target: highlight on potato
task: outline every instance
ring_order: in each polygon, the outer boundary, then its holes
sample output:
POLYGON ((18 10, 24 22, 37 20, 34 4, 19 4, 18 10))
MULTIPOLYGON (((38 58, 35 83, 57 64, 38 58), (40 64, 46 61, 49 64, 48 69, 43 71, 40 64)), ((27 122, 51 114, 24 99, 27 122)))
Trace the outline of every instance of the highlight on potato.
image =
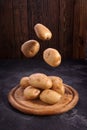
POLYGON ((31 74, 29 77, 29 81, 30 85, 35 87, 38 88, 43 89, 47 89, 52 87, 52 82, 50 78, 45 74, 41 73, 33 73, 35 74, 31 74))
POLYGON ((29 86, 25 88, 24 91, 24 95, 25 99, 28 99, 26 100, 31 99, 35 99, 39 96, 40 92, 40 90, 31 86, 29 86))
POLYGON ((52 89, 57 92, 61 94, 62 95, 64 95, 65 91, 65 88, 63 84, 63 81, 60 77, 56 76, 47 76, 51 79, 52 83, 52 89))
POLYGON ((51 105, 56 103, 60 100, 61 96, 60 94, 53 90, 49 89, 45 89, 45 91, 44 89, 40 95, 40 100, 48 104, 52 104, 51 105))
POLYGON ((35 32, 38 38, 42 40, 50 40, 52 37, 52 32, 45 26, 43 24, 37 23, 34 27, 35 32))
POLYGON ((46 63, 53 67, 56 67, 60 65, 61 61, 61 56, 59 52, 57 52, 59 51, 53 48, 46 48, 48 49, 44 50, 43 54, 43 58, 46 63))
POLYGON ((22 53, 27 57, 30 58, 35 56, 38 52, 40 48, 40 45, 38 41, 34 40, 30 40, 26 41, 23 45, 22 43, 21 49, 22 53))
POLYGON ((25 88, 30 85, 29 82, 29 77, 23 77, 20 79, 20 83, 19 83, 22 88, 25 88))

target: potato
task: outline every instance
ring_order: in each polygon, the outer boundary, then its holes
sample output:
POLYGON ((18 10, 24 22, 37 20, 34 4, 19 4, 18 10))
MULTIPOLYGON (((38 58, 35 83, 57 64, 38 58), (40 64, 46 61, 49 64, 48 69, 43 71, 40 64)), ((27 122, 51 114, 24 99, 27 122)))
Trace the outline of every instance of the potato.
POLYGON ((28 87, 24 89, 24 95, 25 99, 35 99, 39 96, 40 92, 40 90, 36 88, 31 87, 33 86, 28 86, 28 87))
POLYGON ((59 94, 55 91, 54 90, 46 89, 45 91, 44 89, 40 95, 40 100, 48 104, 54 104, 58 102, 60 100, 61 96, 60 94, 59 94))
POLYGON ((52 48, 47 48, 49 49, 44 50, 43 54, 43 58, 46 63, 53 67, 58 67, 56 66, 60 65, 61 61, 61 56, 57 50, 52 48))
POLYGON ((62 96, 65 92, 65 89, 63 84, 63 80, 59 77, 55 76, 49 76, 49 77, 52 81, 52 89, 61 94, 62 96))
POLYGON ((20 81, 20 86, 23 88, 25 88, 30 85, 29 82, 29 77, 22 77, 20 81))
POLYGON ((52 34, 50 30, 45 26, 39 23, 35 25, 34 28, 36 34, 38 38, 42 39, 43 40, 50 40, 52 36, 52 34))
POLYGON ((35 73, 29 76, 29 81, 30 85, 35 87, 38 88, 43 89, 47 89, 52 87, 52 82, 50 78, 44 74, 42 73, 35 73))
POLYGON ((28 41, 23 44, 22 43, 21 50, 22 52, 26 57, 30 58, 35 56, 38 52, 40 48, 40 46, 39 42, 38 42, 35 40, 30 40, 28 41))

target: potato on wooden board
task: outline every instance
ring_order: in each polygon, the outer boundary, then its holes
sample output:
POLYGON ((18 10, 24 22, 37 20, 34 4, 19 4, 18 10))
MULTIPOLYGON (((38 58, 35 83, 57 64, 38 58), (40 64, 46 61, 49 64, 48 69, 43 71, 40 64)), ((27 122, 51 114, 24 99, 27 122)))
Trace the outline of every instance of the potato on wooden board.
POLYGON ((53 67, 58 67, 56 66, 60 65, 61 61, 61 56, 59 52, 55 49, 51 48, 47 48, 49 49, 44 50, 43 54, 43 58, 46 63, 53 67))
POLYGON ((31 86, 28 86, 28 87, 24 89, 24 95, 25 99, 35 99, 39 96, 40 92, 40 90, 31 86))
POLYGON ((47 89, 52 87, 52 82, 50 78, 46 75, 42 73, 33 73, 35 74, 31 74, 29 77, 29 81, 30 85, 35 87, 38 88, 43 89, 47 89))
POLYGON ((39 23, 35 25, 34 28, 36 34, 38 38, 42 39, 43 40, 50 40, 52 36, 52 34, 50 30, 45 26, 42 24, 39 23))
POLYGON ((40 100, 48 104, 54 104, 58 102, 60 99, 61 97, 62 96, 55 91, 50 89, 45 89, 45 91, 44 89, 40 95, 40 100))
POLYGON ((25 88, 30 85, 29 82, 29 77, 22 77, 20 81, 20 86, 23 88, 25 88))
POLYGON ((40 48, 40 45, 38 41, 34 40, 30 40, 28 41, 23 44, 22 43, 21 49, 22 53, 27 57, 30 58, 35 56, 38 52, 40 48))
POLYGON ((49 77, 52 81, 52 90, 54 90, 62 95, 65 93, 65 88, 63 84, 63 81, 60 77, 56 76, 49 76, 49 77))

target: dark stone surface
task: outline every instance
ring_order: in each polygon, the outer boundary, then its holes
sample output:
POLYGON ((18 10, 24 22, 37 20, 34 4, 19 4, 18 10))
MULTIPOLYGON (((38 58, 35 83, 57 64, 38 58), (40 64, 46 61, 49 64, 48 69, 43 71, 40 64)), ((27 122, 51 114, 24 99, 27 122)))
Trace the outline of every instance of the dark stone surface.
POLYGON ((0 130, 45 130, 87 130, 87 61, 63 61, 59 67, 55 68, 53 68, 46 64, 43 60, 34 59, 30 59, 28 60, 0 60, 0 130), (9 91, 18 84, 21 77, 30 75, 31 74, 36 72, 40 72, 44 73, 48 75, 54 75, 59 76, 65 81, 63 82, 71 86, 77 90, 79 94, 80 98, 79 102, 78 103, 75 108, 66 113, 58 115, 47 116, 43 116, 27 115, 22 113, 15 109, 8 103, 7 96, 9 91))

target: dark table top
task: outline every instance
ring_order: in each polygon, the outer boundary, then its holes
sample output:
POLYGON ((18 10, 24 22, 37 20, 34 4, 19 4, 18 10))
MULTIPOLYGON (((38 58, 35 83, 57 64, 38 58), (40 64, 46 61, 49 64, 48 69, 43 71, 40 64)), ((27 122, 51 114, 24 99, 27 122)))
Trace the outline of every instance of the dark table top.
POLYGON ((62 61, 61 65, 59 67, 53 68, 46 64, 43 60, 37 59, 28 59, 26 60, 0 60, 0 130, 46 130, 87 130, 87 61, 62 61), (59 76, 63 79, 64 83, 65 83, 71 86, 77 90, 79 94, 80 98, 78 104, 71 110, 63 114, 57 115, 59 114, 47 116, 40 116, 30 115, 24 114, 13 108, 9 103, 7 99, 8 92, 19 83, 20 79, 24 76, 27 76, 33 73, 35 73, 38 72, 44 73, 48 75, 54 75, 59 76))

